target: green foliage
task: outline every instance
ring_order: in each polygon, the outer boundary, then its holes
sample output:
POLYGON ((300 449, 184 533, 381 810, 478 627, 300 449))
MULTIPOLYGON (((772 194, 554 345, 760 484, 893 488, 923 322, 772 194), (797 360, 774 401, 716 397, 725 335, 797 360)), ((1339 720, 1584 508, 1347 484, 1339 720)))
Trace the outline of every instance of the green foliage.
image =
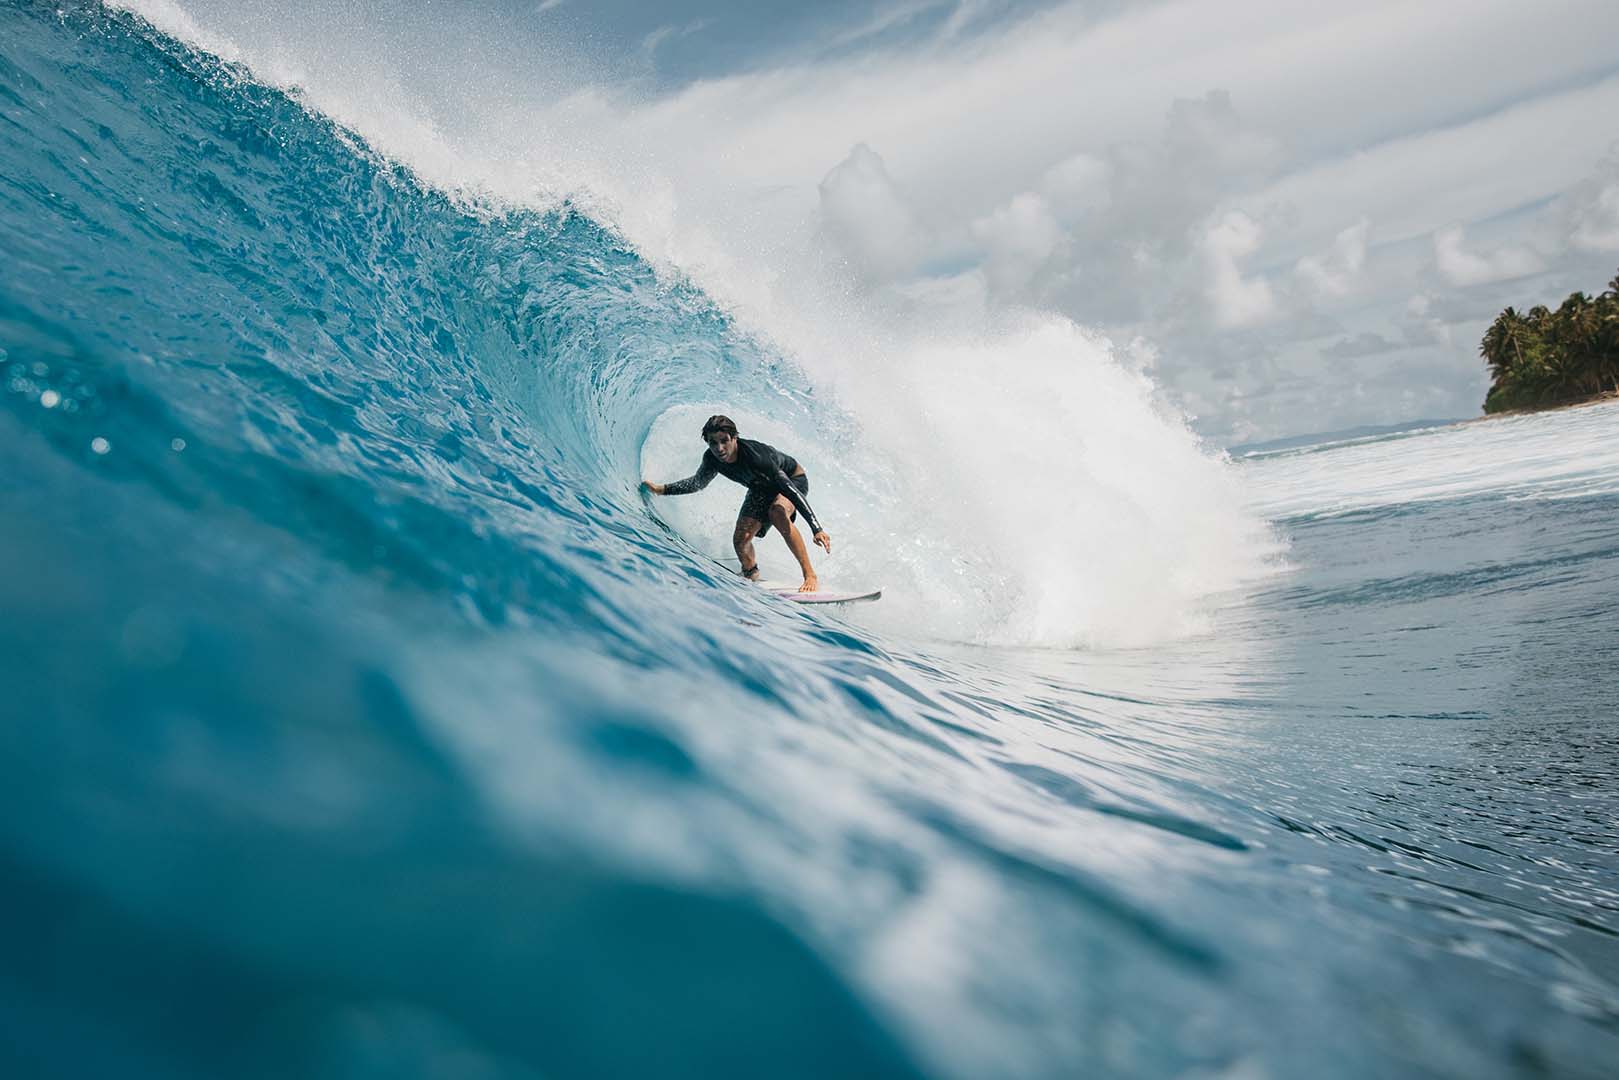
POLYGON ((1554 311, 1538 304, 1523 315, 1510 307, 1504 310, 1487 330, 1479 347, 1494 380, 1483 405, 1485 413, 1549 407, 1577 402, 1608 393, 1619 393, 1619 273, 1604 293, 1594 299, 1580 291, 1572 294, 1554 311))

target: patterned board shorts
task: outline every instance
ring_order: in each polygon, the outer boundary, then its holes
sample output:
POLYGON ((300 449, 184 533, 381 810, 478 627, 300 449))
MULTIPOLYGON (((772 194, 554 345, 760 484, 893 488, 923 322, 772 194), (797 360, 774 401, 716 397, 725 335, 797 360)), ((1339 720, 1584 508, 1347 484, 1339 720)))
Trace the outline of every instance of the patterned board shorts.
MULTIPOLYGON (((739 520, 746 518, 761 522, 755 534, 758 538, 764 536, 771 528, 768 514, 769 508, 779 493, 774 487, 755 487, 749 486, 738 516, 739 520)), ((796 475, 789 478, 806 498, 810 487, 807 475, 796 475)), ((797 512, 795 507, 790 513, 790 521, 796 519, 797 512)))

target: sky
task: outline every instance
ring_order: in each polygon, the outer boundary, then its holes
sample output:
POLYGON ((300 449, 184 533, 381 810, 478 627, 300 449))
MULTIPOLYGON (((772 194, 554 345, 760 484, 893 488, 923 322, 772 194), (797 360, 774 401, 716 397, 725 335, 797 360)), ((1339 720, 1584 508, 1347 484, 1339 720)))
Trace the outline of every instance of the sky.
POLYGON ((1555 305, 1573 289, 1600 293, 1619 268, 1619 7, 1610 0, 1309 3, 1302 0, 1181 0, 1021 3, 1010 0, 831 0, 825 3, 599 0, 245 5, 196 0, 186 10, 238 37, 297 20, 398 52, 397 78, 425 100, 423 129, 460 132, 448 141, 535 160, 547 157, 539 138, 610 141, 625 173, 645 176, 745 264, 750 245, 780 261, 786 234, 861 305, 924 320, 1052 311, 1105 336, 1147 370, 1202 436, 1219 445, 1362 425, 1477 415, 1488 384, 1477 341, 1502 306, 1555 305), (473 95, 505 99, 474 125, 454 113, 473 95))

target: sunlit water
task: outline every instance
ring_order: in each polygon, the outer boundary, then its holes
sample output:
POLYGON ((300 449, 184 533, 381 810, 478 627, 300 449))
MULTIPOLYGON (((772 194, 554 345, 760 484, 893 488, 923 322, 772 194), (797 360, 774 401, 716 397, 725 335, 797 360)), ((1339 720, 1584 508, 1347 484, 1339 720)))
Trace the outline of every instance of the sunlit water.
POLYGON ((650 435, 671 404, 738 396, 791 431, 817 422, 815 395, 693 288, 656 277, 627 245, 578 214, 469 209, 435 193, 276 92, 99 7, 0 3, 0 871, 0 1066, 8 1076, 1606 1076, 1619 1056, 1619 533, 1619 408, 1596 407, 1260 458, 1230 467, 1285 543, 1284 566, 1207 606, 1204 633, 1131 650, 1016 650, 946 642, 927 629, 792 607, 750 590, 658 522, 634 493, 650 435))

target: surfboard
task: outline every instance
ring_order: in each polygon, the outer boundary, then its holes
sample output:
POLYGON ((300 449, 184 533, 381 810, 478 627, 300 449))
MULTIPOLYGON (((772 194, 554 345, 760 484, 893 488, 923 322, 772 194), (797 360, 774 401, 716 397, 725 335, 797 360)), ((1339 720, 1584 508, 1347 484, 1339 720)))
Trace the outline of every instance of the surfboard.
POLYGON ((799 592, 796 587, 765 584, 766 589, 778 597, 794 602, 805 604, 836 604, 866 602, 873 602, 881 598, 882 588, 867 591, 849 592, 822 590, 806 593, 799 592))
MULTIPOLYGON (((767 581, 754 583, 775 595, 792 602, 806 604, 838 604, 874 602, 882 597, 882 587, 863 591, 839 591, 823 589, 812 593, 799 593, 797 584, 767 581)), ((671 535, 679 536, 678 532, 668 525, 655 511, 652 496, 642 488, 640 495, 650 514, 671 535)), ((734 557, 720 556, 709 554, 709 558, 733 573, 737 573, 738 563, 734 557)))

